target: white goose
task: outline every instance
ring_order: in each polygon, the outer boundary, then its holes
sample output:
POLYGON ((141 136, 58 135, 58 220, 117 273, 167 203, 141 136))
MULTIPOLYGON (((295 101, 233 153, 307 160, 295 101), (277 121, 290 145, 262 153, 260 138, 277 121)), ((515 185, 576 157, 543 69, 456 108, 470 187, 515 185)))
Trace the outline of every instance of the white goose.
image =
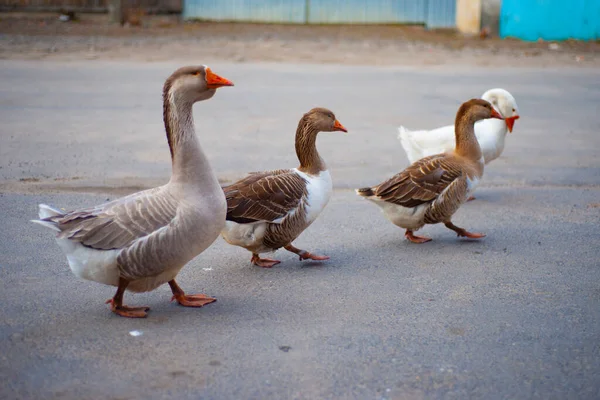
POLYGON ((204 295, 186 295, 174 280, 184 265, 211 245, 218 236, 224 225, 227 208, 224 194, 197 140, 192 114, 193 103, 211 98, 219 87, 234 86, 232 82, 215 74, 206 66, 180 68, 165 81, 163 92, 164 122, 172 159, 172 177, 166 185, 143 191, 94 207, 65 212, 40 204, 39 209, 40 220, 33 221, 57 232, 56 241, 67 257, 72 272, 78 277, 117 287, 116 295, 107 301, 114 313, 125 317, 144 318, 149 307, 128 307, 122 304, 124 291, 146 292, 168 282, 172 290, 174 299, 183 306, 200 307, 216 300, 204 295))
MULTIPOLYGON (((479 143, 486 164, 499 157, 504 150, 506 133, 512 132, 515 120, 520 118, 518 107, 514 98, 508 91, 499 88, 486 91, 481 98, 491 103, 495 110, 500 113, 504 120, 494 119, 487 119, 479 121, 475 124, 475 134, 479 143)), ((455 149, 455 128, 453 124, 430 130, 411 131, 402 126, 399 127, 399 133, 398 137, 404 149, 411 164, 424 157, 451 151, 455 149)))

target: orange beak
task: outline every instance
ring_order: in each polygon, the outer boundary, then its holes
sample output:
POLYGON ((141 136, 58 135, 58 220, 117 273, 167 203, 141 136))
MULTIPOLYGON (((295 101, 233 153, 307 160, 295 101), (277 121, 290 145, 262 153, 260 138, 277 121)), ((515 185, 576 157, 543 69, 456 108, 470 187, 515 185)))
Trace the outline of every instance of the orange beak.
POLYGON ((234 86, 233 82, 216 74, 213 73, 210 68, 206 67, 205 71, 207 87, 210 89, 216 89, 225 86, 234 86))
POLYGON ((346 128, 336 119, 334 123, 334 131, 339 131, 348 132, 346 128))
POLYGON ((515 120, 519 119, 521 117, 518 115, 514 115, 516 116, 509 117, 505 119, 506 124, 509 131, 511 134, 514 126, 515 120))
POLYGON ((490 119, 491 118, 504 119, 501 114, 499 114, 496 110, 492 108, 490 119))

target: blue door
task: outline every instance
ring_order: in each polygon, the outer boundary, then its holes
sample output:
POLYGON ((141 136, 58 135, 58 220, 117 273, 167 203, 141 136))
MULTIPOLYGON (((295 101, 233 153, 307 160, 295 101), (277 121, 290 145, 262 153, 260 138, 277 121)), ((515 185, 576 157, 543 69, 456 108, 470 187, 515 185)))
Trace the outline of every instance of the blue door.
POLYGON ((500 37, 513 37, 529 41, 535 41, 539 39, 548 40, 565 40, 569 39, 590 40, 600 39, 600 0, 502 0, 500 26, 500 37))

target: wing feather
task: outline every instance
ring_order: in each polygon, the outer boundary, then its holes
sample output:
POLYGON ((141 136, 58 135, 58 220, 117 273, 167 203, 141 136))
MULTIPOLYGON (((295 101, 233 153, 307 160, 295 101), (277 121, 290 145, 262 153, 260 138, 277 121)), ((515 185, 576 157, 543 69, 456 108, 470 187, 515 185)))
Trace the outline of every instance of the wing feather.
POLYGON ((414 163, 398 174, 377 186, 373 188, 374 194, 382 200, 410 208, 434 201, 450 184, 463 175, 462 170, 457 162, 443 154, 436 155, 424 158, 414 163))
POLYGON ((177 209, 177 201, 160 187, 131 195, 96 207, 73 211, 62 215, 54 216, 44 219, 55 223, 60 230, 59 237, 77 241, 88 247, 100 250, 105 250, 125 248, 137 240, 145 237, 168 225, 176 217, 177 209))
POLYGON ((227 220, 239 223, 252 223, 262 221, 276 223, 280 223, 288 216, 295 212, 306 195, 306 180, 293 170, 274 170, 276 171, 259 172, 253 173, 247 177, 231 185, 224 188, 228 207, 227 220))

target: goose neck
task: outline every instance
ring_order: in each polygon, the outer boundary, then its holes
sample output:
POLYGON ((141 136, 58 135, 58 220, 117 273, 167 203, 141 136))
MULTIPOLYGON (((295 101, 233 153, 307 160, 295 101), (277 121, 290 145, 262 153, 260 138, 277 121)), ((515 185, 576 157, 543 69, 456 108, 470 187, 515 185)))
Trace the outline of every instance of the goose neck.
POLYGON ((475 118, 471 113, 466 113, 457 116, 455 123, 455 128, 456 144, 455 153, 474 161, 478 161, 481 159, 482 155, 481 149, 476 137, 474 128, 475 118))
POLYGON ((300 122, 298 126, 295 141, 295 147, 297 156, 301 166, 298 169, 303 172, 311 174, 317 174, 326 169, 325 164, 318 152, 316 146, 316 139, 319 132, 311 123, 303 118, 300 122))
POLYGON ((192 111, 193 103, 182 98, 175 93, 167 92, 164 99, 164 122, 172 160, 172 174, 171 181, 174 182, 201 184, 203 180, 210 178, 214 175, 211 169, 207 159, 200 146, 196 134, 192 111))

